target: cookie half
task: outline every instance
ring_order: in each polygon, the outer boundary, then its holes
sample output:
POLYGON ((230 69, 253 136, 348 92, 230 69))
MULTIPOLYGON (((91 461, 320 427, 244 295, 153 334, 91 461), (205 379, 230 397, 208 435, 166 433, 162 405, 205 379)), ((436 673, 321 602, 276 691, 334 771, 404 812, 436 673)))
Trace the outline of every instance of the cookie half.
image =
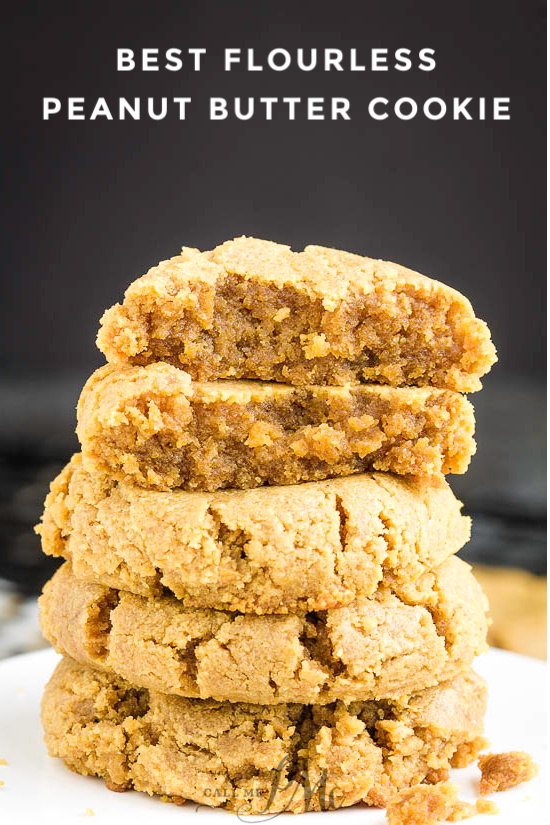
POLYGON ((497 359, 486 323, 476 318, 470 302, 456 290, 396 264, 317 246, 308 246, 298 254, 283 244, 243 237, 224 243, 208 253, 184 247, 180 255, 162 262, 128 287, 123 302, 105 311, 96 343, 110 362, 144 364, 162 360, 184 369, 196 380, 251 378, 299 385, 373 382, 392 385, 436 386, 466 392, 480 389, 480 379, 497 359))
POLYGON ((400 478, 383 473, 361 474, 346 478, 298 485, 212 493, 176 491, 156 492, 86 472, 78 454, 51 484, 41 525, 37 527, 45 553, 70 560, 76 577, 146 596, 158 596, 170 590, 188 607, 203 607, 263 613, 318 610, 346 605, 359 596, 371 596, 382 582, 399 592, 423 591, 425 574, 461 548, 470 536, 470 520, 460 514, 461 505, 443 479, 432 482, 416 478, 400 478))
POLYGON ((185 609, 173 596, 151 599, 75 579, 69 564, 63 565, 46 585, 40 600, 40 621, 45 636, 57 651, 87 665, 119 674, 133 683, 169 694, 225 701, 270 704, 290 702, 323 703, 361 699, 401 698, 450 678, 468 667, 476 655, 484 650, 487 626, 485 597, 466 563, 453 556, 430 575, 429 593, 421 600, 403 600, 386 588, 379 589, 372 597, 359 599, 346 607, 315 613, 259 616, 225 611, 185 609))
POLYGON ((448 682, 413 696, 403 706, 389 701, 314 706, 287 704, 272 706, 221 703, 181 698, 139 688, 113 675, 100 672, 66 659, 59 664, 46 688, 41 708, 47 749, 78 773, 103 777, 112 790, 136 789, 180 803, 187 799, 241 813, 301 812, 347 806, 363 800, 370 805, 384 805, 397 790, 423 781, 436 782, 447 776, 449 765, 471 762, 484 743, 481 737, 486 700, 485 683, 471 670, 448 682))
POLYGON ((78 433, 87 470, 109 474, 118 479, 162 490, 180 487, 208 491, 224 488, 249 488, 267 484, 292 484, 374 470, 413 475, 465 472, 475 450, 473 408, 465 397, 451 391, 429 388, 398 388, 376 385, 337 387, 294 387, 276 383, 241 381, 192 382, 187 373, 168 364, 158 363, 143 367, 114 367, 108 364, 95 372, 85 385, 78 404, 78 433))

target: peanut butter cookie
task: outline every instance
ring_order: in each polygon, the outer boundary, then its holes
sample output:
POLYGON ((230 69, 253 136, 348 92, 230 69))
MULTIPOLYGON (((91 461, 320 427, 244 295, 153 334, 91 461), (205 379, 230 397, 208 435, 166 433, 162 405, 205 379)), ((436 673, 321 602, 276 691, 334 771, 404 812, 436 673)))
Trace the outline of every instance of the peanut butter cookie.
POLYGON ((188 800, 241 813, 305 812, 347 806, 363 801, 371 805, 385 805, 399 789, 424 781, 435 782, 446 774, 457 747, 479 740, 486 701, 485 683, 471 671, 398 704, 388 701, 316 706, 289 704, 266 706, 185 699, 135 687, 120 678, 65 660, 59 664, 47 687, 41 706, 47 749, 78 773, 103 777, 111 790, 137 789, 179 803, 188 800))
POLYGON ((107 476, 87 473, 78 453, 52 483, 39 531, 45 553, 70 559, 75 577, 152 597, 171 591, 187 606, 265 613, 318 610, 346 605, 359 596, 371 596, 382 582, 399 594, 421 593, 427 582, 425 574, 461 548, 470 536, 470 519, 460 515, 461 506, 444 480, 430 482, 417 478, 401 478, 383 473, 361 474, 341 479, 290 486, 207 493, 180 491, 158 492, 115 481, 107 476))
POLYGON ((115 673, 140 686, 170 694, 225 701, 270 704, 293 702, 324 704, 336 700, 399 699, 463 672, 484 648, 487 625, 485 599, 467 564, 453 556, 432 574, 430 594, 420 601, 403 600, 384 587, 369 598, 362 598, 345 607, 318 613, 259 616, 223 611, 186 609, 173 596, 152 599, 76 580, 68 563, 61 567, 46 585, 40 600, 40 617, 43 633, 57 651, 87 665, 115 673))
POLYGON ((469 300, 450 287, 398 265, 319 246, 307 246, 300 254, 281 244, 245 237, 226 242, 207 253, 183 247, 181 254, 158 265, 127 287, 123 303, 110 308, 103 316, 97 344, 110 362, 144 364, 163 360, 185 370, 196 380, 250 378, 299 385, 373 382, 394 385, 429 385, 467 392, 480 389, 480 379, 497 359, 486 324, 475 316, 469 300))
POLYGON ((276 383, 241 381, 192 382, 185 372, 162 362, 143 367, 119 368, 107 365, 96 371, 86 383, 78 405, 78 433, 87 470, 109 474, 117 479, 163 490, 180 487, 208 491, 224 488, 249 488, 267 484, 291 484, 372 470, 415 475, 465 472, 475 448, 473 407, 462 394, 434 388, 399 388, 377 385, 334 387, 295 387, 276 383))

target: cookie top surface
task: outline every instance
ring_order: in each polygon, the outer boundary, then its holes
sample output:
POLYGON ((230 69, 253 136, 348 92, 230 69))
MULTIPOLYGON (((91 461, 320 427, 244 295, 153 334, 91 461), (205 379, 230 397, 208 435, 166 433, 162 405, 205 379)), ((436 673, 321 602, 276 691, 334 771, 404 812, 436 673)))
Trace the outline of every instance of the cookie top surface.
POLYGON ((372 595, 383 582, 402 596, 426 590, 426 573, 463 547, 470 534, 470 519, 461 515, 461 505, 445 481, 371 473, 305 484, 207 493, 178 490, 160 492, 113 480, 111 476, 88 473, 78 453, 52 483, 39 529, 45 553, 71 560, 76 577, 153 598, 169 590, 188 607, 204 607, 260 613, 317 610, 346 605, 359 596, 372 595))

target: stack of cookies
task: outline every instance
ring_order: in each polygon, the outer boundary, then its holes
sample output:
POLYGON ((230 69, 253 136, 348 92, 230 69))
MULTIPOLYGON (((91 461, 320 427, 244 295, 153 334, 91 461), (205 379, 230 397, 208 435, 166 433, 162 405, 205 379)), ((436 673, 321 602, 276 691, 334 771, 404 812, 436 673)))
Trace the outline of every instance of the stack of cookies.
POLYGON ((67 560, 43 590, 40 616, 45 636, 64 657, 45 691, 42 714, 49 751, 78 773, 102 776, 115 791, 133 788, 180 802, 185 799, 247 813, 316 810, 364 803, 384 806, 400 789, 445 778, 450 767, 468 764, 480 750, 486 689, 469 665, 486 646, 486 601, 467 564, 454 555, 469 539, 470 525, 443 474, 464 472, 475 449, 473 408, 462 393, 476 390, 496 357, 489 333, 464 297, 451 288, 395 264, 315 246, 298 253, 276 243, 240 237, 206 253, 187 248, 130 285, 123 301, 104 314, 97 344, 108 360, 85 384, 78 406, 78 433, 82 448, 52 484, 39 530, 45 553, 67 560))

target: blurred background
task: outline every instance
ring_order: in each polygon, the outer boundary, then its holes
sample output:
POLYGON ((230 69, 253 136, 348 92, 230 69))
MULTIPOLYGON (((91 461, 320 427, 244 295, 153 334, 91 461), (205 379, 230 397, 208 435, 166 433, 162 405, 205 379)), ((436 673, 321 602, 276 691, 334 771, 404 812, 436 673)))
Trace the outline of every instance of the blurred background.
POLYGON ((492 601, 494 643, 544 656, 545 566, 545 320, 544 61, 545 3, 527 0, 449 4, 428 0, 376 2, 205 2, 56 4, 56 10, 22 2, 4 25, 5 209, 2 232, 0 491, 0 657, 40 644, 34 598, 57 564, 43 556, 31 526, 38 521, 49 482, 77 448, 74 407, 84 380, 103 361, 93 342, 103 309, 120 299, 127 284, 161 259, 176 254, 182 244, 207 249, 234 235, 248 234, 288 243, 296 249, 313 242, 394 260, 451 284, 469 296, 478 315, 488 321, 501 359, 475 397, 478 450, 467 476, 449 479, 475 521, 466 556, 478 569, 492 601), (368 63, 370 48, 435 48, 437 65, 434 72, 270 72, 222 71, 224 47, 254 48, 259 61, 271 48, 356 48, 368 63), (511 97, 511 121, 372 121, 366 113, 369 99, 377 97, 511 97), (187 121, 67 121, 65 116, 42 121, 42 97, 85 96, 88 114, 98 98, 192 96, 187 121), (208 121, 208 97, 347 96, 351 102, 351 121, 290 121, 275 111, 274 119, 208 121), (116 48, 207 48, 200 74, 187 61, 182 72, 116 73, 116 48))

